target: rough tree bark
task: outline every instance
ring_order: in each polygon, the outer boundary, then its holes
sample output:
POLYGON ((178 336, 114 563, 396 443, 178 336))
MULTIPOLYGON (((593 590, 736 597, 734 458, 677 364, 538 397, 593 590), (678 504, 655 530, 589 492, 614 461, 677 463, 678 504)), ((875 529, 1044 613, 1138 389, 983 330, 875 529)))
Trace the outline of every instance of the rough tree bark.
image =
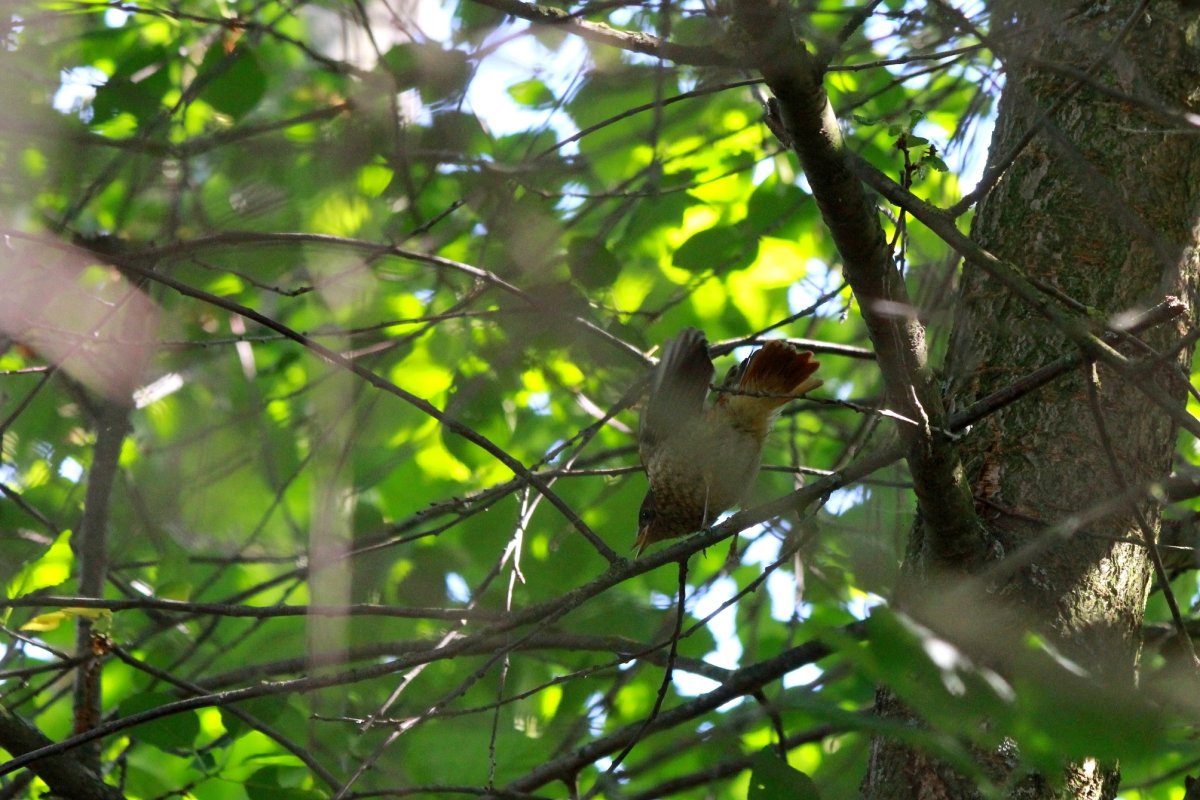
MULTIPOLYGON (((1127 0, 1105 3, 1063 4, 1009 0, 992 4, 992 44, 1008 69, 986 173, 1001 175, 981 199, 971 233, 980 246, 1023 269, 1030 279, 1081 304, 1074 312, 1110 323, 1128 310, 1147 308, 1170 294, 1184 298, 1193 310, 1175 325, 1161 326, 1139 337, 1158 351, 1170 350, 1194 315, 1197 268, 1197 213, 1200 208, 1200 140, 1154 108, 1196 110, 1200 102, 1200 51, 1196 46, 1197 14, 1176 3, 1127 0)), ((959 448, 986 528, 1009 556, 1045 534, 1047 526, 1130 487, 1164 478, 1170 470, 1177 425, 1147 398, 1150 391, 1183 407, 1186 386, 1170 370, 1190 364, 1190 351, 1173 355, 1162 368, 1124 374, 1098 366, 1094 394, 1090 368, 1079 369, 977 425, 959 448), (1109 437, 1117 468, 1102 442, 1109 437)), ((1045 551, 994 589, 993 597, 1019 628, 1036 630, 1110 687, 1135 686, 1141 620, 1154 576, 1146 547, 1114 541, 1143 539, 1135 512, 1111 516, 1045 551)), ((965 265, 948 363, 955 406, 963 407, 1073 349, 1068 337, 982 270, 965 265)), ((881 738, 874 745, 863 794, 869 798, 977 797, 969 782, 929 756, 881 738)), ((1013 798, 1112 798, 1117 791, 1117 765, 1086 762, 1068 766, 1061 789, 1033 775, 1010 784, 1013 798)), ((906 566, 917 594, 931 586, 930 538, 920 525, 913 534, 906 566)), ((1012 759, 998 753, 980 755, 985 767, 1002 784, 1010 777, 1012 759)), ((1140 506, 1154 536, 1161 521, 1157 504, 1140 506)), ((905 716, 892 697, 881 692, 880 712, 905 716)), ((989 655, 1002 662, 1002 644, 989 655)), ((1146 354, 1123 346, 1130 357, 1146 354)))

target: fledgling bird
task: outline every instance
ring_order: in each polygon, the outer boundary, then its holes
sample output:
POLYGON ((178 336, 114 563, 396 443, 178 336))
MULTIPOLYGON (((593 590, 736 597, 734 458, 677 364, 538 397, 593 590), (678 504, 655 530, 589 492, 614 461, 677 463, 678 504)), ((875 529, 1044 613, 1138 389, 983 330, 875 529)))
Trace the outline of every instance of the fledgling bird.
POLYGON ((770 341, 729 372, 713 405, 705 405, 714 369, 703 333, 688 327, 665 345, 653 377, 639 427, 639 452, 650 486, 640 510, 636 546, 638 556, 651 543, 701 530, 727 509, 743 501, 759 470, 764 442, 784 404, 823 384, 812 376, 820 365, 809 351, 800 351, 784 341, 770 341))

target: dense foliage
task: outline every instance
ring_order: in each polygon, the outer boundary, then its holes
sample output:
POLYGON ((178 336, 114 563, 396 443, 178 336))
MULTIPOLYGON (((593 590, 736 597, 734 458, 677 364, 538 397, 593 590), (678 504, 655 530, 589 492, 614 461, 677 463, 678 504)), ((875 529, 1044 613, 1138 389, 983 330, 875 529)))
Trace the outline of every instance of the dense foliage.
MULTIPOLYGON (((1015 733, 1024 767, 1053 773, 1067 758, 1121 759, 1127 797, 1180 798, 1181 774, 1200 759, 1192 728, 1137 696, 1117 703, 1031 634, 1022 672, 1002 676, 887 606, 915 509, 903 464, 894 456, 863 480, 841 480, 846 467, 894 446, 867 331, 796 159, 769 129, 760 84, 733 60, 722 16, 699 3, 579 6, 553 25, 505 15, 521 3, 65 2, 0 5, 0 234, 3 444, 0 561, 8 599, 0 671, 3 705, 55 742, 72 741, 76 623, 90 618, 99 680, 100 769, 127 797, 284 798, 450 793, 516 796, 852 797, 867 765, 875 685, 887 682, 931 723, 930 729, 891 731, 972 772, 969 750, 1015 733), (755 497, 766 502, 819 480, 820 501, 744 529, 737 554, 683 540, 631 560, 637 508, 646 487, 636 457, 637 400, 659 345, 687 324, 706 331, 722 373, 761 336, 786 336, 819 354, 824 388, 787 408, 770 441, 755 497), (78 537, 107 531, 105 603, 52 599, 80 594, 78 537), (677 49, 662 59, 618 30, 668 38, 677 49), (111 482, 107 506, 89 493, 111 482)), ((806 41, 831 59, 826 84, 852 150, 933 204, 950 207, 977 177, 1002 73, 970 30, 918 4, 819 1, 795 14, 806 41)), ((944 349, 958 261, 929 231, 883 205, 884 224, 926 324, 933 364, 944 349)), ((35 796, 46 787, 9 763, 11 791, 35 796)), ((1175 591, 1185 605, 1197 592, 1195 572, 1180 572, 1175 591)), ((1157 594, 1148 625, 1168 618, 1157 594)))

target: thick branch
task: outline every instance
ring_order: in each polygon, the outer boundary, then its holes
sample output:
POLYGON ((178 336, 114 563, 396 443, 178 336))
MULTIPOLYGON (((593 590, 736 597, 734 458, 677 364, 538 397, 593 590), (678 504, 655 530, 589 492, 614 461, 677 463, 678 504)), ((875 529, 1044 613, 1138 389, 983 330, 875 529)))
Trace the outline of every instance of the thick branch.
POLYGON ((749 49, 779 105, 782 120, 803 167, 824 220, 843 259, 844 275, 854 291, 878 357, 890 404, 899 415, 919 423, 899 426, 924 523, 928 527, 931 555, 942 566, 971 569, 986 556, 965 472, 948 438, 941 434, 946 430, 946 415, 938 388, 928 367, 924 334, 890 250, 876 210, 850 166, 837 122, 822 85, 820 68, 795 35, 781 4, 742 0, 735 7, 735 15, 749 38, 749 49))
MULTIPOLYGON (((120 800, 123 796, 116 788, 106 784, 79 759, 70 755, 57 755, 44 758, 30 765, 30 769, 49 786, 54 795, 79 800, 120 800)), ((52 745, 51 741, 40 732, 6 708, 0 705, 0 746, 15 756, 52 745)))

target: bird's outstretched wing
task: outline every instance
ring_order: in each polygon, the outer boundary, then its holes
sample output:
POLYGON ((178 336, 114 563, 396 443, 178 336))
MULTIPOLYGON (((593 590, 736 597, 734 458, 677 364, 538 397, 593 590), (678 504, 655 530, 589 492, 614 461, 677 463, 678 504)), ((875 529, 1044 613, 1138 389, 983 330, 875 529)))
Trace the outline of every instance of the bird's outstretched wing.
POLYGON ((639 424, 639 448, 645 462, 645 451, 684 428, 687 422, 701 414, 715 372, 703 333, 694 328, 686 328, 664 346, 663 353, 652 377, 647 401, 639 424))

